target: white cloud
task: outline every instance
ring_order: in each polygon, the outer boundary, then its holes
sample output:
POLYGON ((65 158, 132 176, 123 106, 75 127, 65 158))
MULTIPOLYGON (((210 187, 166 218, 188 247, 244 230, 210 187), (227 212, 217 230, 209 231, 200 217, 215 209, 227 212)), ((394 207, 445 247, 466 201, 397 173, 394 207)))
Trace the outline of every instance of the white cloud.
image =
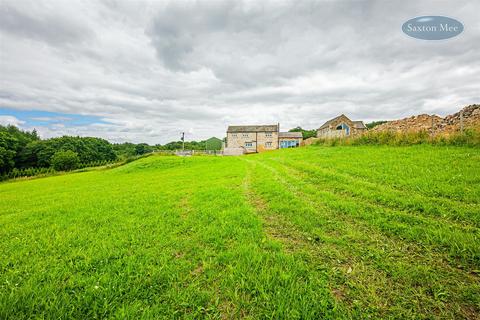
POLYGON ((13 116, 5 115, 0 115, 0 125, 12 125, 19 126, 24 124, 25 122, 13 116))
POLYGON ((39 133, 48 136, 67 134, 94 135, 117 141, 126 140, 139 142, 162 143, 178 139, 182 131, 190 132, 191 139, 203 139, 214 135, 222 137, 228 124, 279 123, 285 129, 299 125, 312 129, 338 113, 346 113, 356 119, 392 119, 419 113, 448 114, 467 104, 480 101, 480 24, 475 13, 480 11, 480 4, 472 1, 425 1, 379 2, 375 1, 335 2, 246 2, 174 1, 170 2, 98 1, 67 2, 57 1, 25 2, 27 1, 2 1, 0 13, 0 107, 21 110, 33 109, 71 114, 94 115, 107 122, 94 125, 39 128, 39 133), (430 42, 413 39, 402 33, 401 26, 407 19, 426 14, 451 15, 465 24, 465 31, 459 36, 446 41, 430 42))

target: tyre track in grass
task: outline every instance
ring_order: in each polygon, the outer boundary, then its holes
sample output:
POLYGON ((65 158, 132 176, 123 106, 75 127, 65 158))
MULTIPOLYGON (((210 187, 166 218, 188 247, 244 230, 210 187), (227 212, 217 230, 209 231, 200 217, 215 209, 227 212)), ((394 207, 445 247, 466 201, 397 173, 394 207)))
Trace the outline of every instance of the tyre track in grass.
POLYGON ((333 170, 314 165, 310 163, 299 161, 293 162, 278 158, 273 160, 286 166, 294 168, 298 171, 302 171, 305 174, 305 178, 314 183, 316 178, 331 190, 338 192, 342 192, 350 196, 361 197, 372 202, 394 209, 400 209, 416 213, 417 214, 444 219, 447 223, 458 222, 469 225, 477 229, 480 225, 480 207, 475 204, 469 204, 454 200, 427 196, 416 192, 397 189, 383 184, 379 184, 333 170), (352 183, 355 187, 350 187, 352 183))
POLYGON ((242 192, 246 173, 245 163, 235 158, 224 158, 215 165, 215 177, 211 174, 211 170, 199 170, 188 175, 189 190, 183 196, 187 200, 180 201, 179 205, 183 212, 184 228, 177 228, 188 232, 178 237, 192 247, 179 258, 190 260, 191 271, 179 290, 190 290, 192 297, 196 297, 198 291, 203 291, 209 300, 208 304, 199 305, 191 304, 180 310, 182 315, 194 311, 196 307, 202 307, 205 317, 232 319, 237 318, 335 318, 339 317, 332 306, 334 299, 327 296, 325 275, 314 278, 303 263, 282 252, 279 248, 268 241, 262 241, 263 233, 260 220, 242 192), (314 303, 317 298, 321 298, 322 303, 314 303))
MULTIPOLYGON (((271 212, 267 202, 253 191, 249 176, 246 180, 244 186, 244 192, 246 196, 250 201, 256 212, 261 218, 263 222, 263 228, 267 238, 272 240, 281 244, 282 249, 285 253, 296 257, 308 265, 311 273, 321 272, 324 273, 329 273, 330 265, 326 263, 320 266, 319 260, 313 261, 312 251, 314 247, 311 242, 307 241, 309 234, 298 229, 295 225, 281 215, 271 212)), ((342 318, 352 318, 352 310, 348 310, 353 306, 351 302, 345 294, 343 286, 337 284, 337 282, 345 282, 345 278, 340 274, 343 267, 339 260, 336 269, 339 273, 335 276, 343 280, 335 282, 329 281, 328 287, 332 298, 336 301, 338 310, 341 310, 342 318)), ((361 311, 357 309, 353 313, 361 311)), ((331 280, 331 273, 328 278, 331 280)))
MULTIPOLYGON (((470 186, 480 183, 480 175, 478 175, 478 167, 473 160, 480 158, 474 148, 463 149, 454 147, 454 153, 447 148, 420 149, 413 147, 367 147, 354 147, 324 148, 314 147, 306 148, 305 152, 297 154, 290 154, 288 158, 294 161, 303 162, 308 159, 308 163, 329 170, 333 169, 336 173, 350 177, 356 180, 363 180, 389 189, 393 184, 396 190, 418 193, 433 200, 448 201, 455 205, 480 205, 479 191, 468 188, 470 192, 467 196, 464 191, 450 188, 459 177, 462 182, 467 182, 470 186), (348 165, 336 156, 339 152, 345 158, 350 158, 360 164, 355 166, 349 160, 348 165), (445 158, 429 156, 431 152, 444 152, 445 158), (418 152, 419 157, 415 158, 412 151, 418 152), (329 162, 329 158, 334 159, 335 163, 329 162), (436 188, 437 184, 442 188, 436 188), (425 181, 430 181, 426 185, 425 181)), ((271 159, 286 159, 277 155, 271 155, 271 159)))
POLYGON ((480 289, 471 284, 477 280, 476 276, 469 275, 442 262, 442 256, 432 251, 425 252, 425 248, 398 238, 379 233, 376 228, 361 220, 354 219, 329 208, 302 192, 303 188, 294 185, 287 180, 291 177, 256 161, 246 160, 257 166, 263 167, 255 173, 260 176, 256 183, 264 184, 264 188, 253 185, 251 189, 261 201, 260 212, 269 212, 264 220, 270 233, 291 250, 304 252, 313 265, 329 266, 331 278, 333 282, 332 290, 338 298, 353 310, 369 310, 378 315, 392 314, 392 307, 397 309, 393 314, 412 317, 418 312, 426 315, 432 312, 442 316, 467 315, 476 303, 467 295, 462 295, 463 291, 478 293, 480 289), (286 196, 290 193, 291 199, 282 199, 291 203, 290 207, 276 207, 271 201, 279 200, 274 193, 265 190, 278 188, 281 184, 286 196), (437 284, 437 277, 443 277, 448 289, 448 299, 436 299, 445 295, 444 289, 437 284), (265 188, 265 183, 270 180, 269 187, 265 188), (264 168, 271 173, 265 175, 264 168), (359 302, 358 296, 363 297, 359 302))
MULTIPOLYGON (((320 283, 321 287, 314 287, 313 290, 321 293, 326 301, 317 301, 316 304, 331 306, 333 312, 321 317, 327 319, 349 319, 348 315, 349 311, 344 303, 335 298, 335 290, 331 290, 330 283, 326 277, 326 268, 316 268, 312 269, 308 256, 301 252, 298 248, 305 248, 305 244, 302 233, 286 220, 276 214, 272 214, 268 209, 268 204, 260 197, 256 194, 252 188, 252 163, 247 161, 249 168, 244 180, 242 187, 244 196, 252 207, 256 215, 261 219, 263 230, 267 238, 261 241, 266 243, 273 242, 277 248, 277 243, 281 244, 281 252, 295 260, 300 267, 308 272, 309 278, 314 279, 323 279, 320 283), (330 294, 326 295, 324 292, 327 288, 330 294)), ((310 319, 310 317, 301 316, 300 319, 310 319)), ((318 296, 318 294, 312 294, 312 296, 318 296)))
MULTIPOLYGON (((360 295, 364 297, 368 296, 368 291, 372 292, 373 285, 367 290, 367 284, 360 286, 354 285, 352 275, 348 275, 348 269, 352 266, 357 267, 356 263, 347 253, 333 238, 342 236, 339 234, 331 234, 331 240, 324 234, 321 241, 312 238, 311 228, 304 229, 298 225, 298 221, 293 223, 285 214, 289 207, 282 212, 271 208, 271 199, 269 194, 259 194, 257 185, 248 185, 248 195, 264 222, 264 228, 269 237, 281 243, 285 251, 295 255, 309 264, 312 271, 321 270, 329 274, 329 287, 332 294, 345 311, 348 318, 365 318, 367 313, 376 318, 387 315, 387 302, 379 304, 371 300, 371 295, 364 301, 360 301, 355 298, 360 295)), ((380 271, 375 271, 376 275, 371 279, 381 279, 380 271)), ((312 221, 311 217, 302 216, 297 219, 312 221)), ((294 208, 306 211, 297 202, 294 208)), ((332 233, 334 228, 327 230, 332 233)), ((252 166, 258 165, 252 162, 252 166)), ((320 227, 326 227, 327 223, 320 227)), ((261 176, 263 182, 265 177, 261 176)))
MULTIPOLYGON (((341 213, 347 213, 351 216, 367 221, 383 232, 402 239, 420 243, 425 246, 433 247, 440 251, 448 252, 454 263, 458 263, 469 267, 476 268, 480 260, 480 248, 478 244, 478 228, 467 227, 447 221, 441 221, 428 216, 415 215, 401 210, 397 210, 364 200, 359 197, 351 197, 347 195, 324 188, 322 184, 310 182, 294 168, 284 166, 280 169, 287 170, 287 176, 299 183, 304 190, 309 190, 304 194, 308 197, 313 194, 327 203, 334 209, 341 213)), ((272 170, 276 170, 270 163, 268 167, 272 170)))

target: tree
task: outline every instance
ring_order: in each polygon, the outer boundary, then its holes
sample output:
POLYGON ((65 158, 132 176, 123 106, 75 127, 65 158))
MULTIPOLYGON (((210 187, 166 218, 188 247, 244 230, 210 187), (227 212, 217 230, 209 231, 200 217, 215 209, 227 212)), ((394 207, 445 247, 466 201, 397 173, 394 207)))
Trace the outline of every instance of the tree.
POLYGON ((141 155, 152 152, 153 150, 153 148, 147 144, 145 143, 140 143, 142 144, 137 144, 135 147, 135 152, 137 155, 141 155))
POLYGON ((299 126, 295 128, 289 130, 289 132, 302 132, 303 139, 307 139, 311 137, 316 137, 317 132, 318 131, 314 129, 310 130, 305 130, 299 126))
POLYGON ((372 121, 374 122, 367 123, 365 126, 369 129, 371 129, 377 126, 387 122, 388 121, 372 121))
POLYGON ((222 140, 213 136, 205 141, 206 149, 209 150, 221 150, 222 146, 222 140))
POLYGON ((35 130, 31 132, 21 130, 13 125, 4 126, 0 125, 0 171, 6 172, 11 170, 14 168, 23 168, 22 157, 22 153, 26 146, 31 142, 39 139, 35 130))
POLYGON ((0 173, 4 173, 9 171, 14 168, 15 164, 15 158, 18 141, 13 137, 9 133, 0 131, 0 173))
POLYGON ((175 150, 182 149, 182 141, 172 141, 162 146, 161 149, 166 150, 175 150))
POLYGON ((69 150, 65 151, 59 151, 54 154, 51 159, 51 164, 55 170, 60 171, 68 171, 77 168, 80 162, 78 155, 76 152, 69 150))
POLYGON ((136 146, 135 144, 126 142, 127 143, 115 144, 114 143, 113 148, 118 158, 126 158, 131 157, 136 155, 136 146))

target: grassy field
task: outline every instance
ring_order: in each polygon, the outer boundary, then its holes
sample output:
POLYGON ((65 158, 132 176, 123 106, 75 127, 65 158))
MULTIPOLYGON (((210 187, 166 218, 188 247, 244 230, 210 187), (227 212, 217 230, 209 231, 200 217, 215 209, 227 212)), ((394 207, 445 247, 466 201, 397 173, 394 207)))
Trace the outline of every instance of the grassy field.
POLYGON ((117 168, 0 184, 0 318, 130 318, 270 318, 307 319, 330 318, 479 318, 480 307, 480 148, 418 146, 410 147, 354 147, 312 147, 284 150, 243 157, 194 157, 152 156, 117 168))

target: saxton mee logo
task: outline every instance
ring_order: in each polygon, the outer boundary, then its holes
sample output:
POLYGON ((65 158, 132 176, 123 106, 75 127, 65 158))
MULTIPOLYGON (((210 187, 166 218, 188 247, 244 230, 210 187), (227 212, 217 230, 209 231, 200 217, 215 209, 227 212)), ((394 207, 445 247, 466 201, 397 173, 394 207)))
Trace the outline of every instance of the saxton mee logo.
POLYGON ((428 40, 439 40, 448 39, 456 36, 462 32, 464 28, 463 24, 455 19, 443 16, 423 16, 411 19, 405 22, 402 26, 403 32, 409 36, 419 39, 428 40))

